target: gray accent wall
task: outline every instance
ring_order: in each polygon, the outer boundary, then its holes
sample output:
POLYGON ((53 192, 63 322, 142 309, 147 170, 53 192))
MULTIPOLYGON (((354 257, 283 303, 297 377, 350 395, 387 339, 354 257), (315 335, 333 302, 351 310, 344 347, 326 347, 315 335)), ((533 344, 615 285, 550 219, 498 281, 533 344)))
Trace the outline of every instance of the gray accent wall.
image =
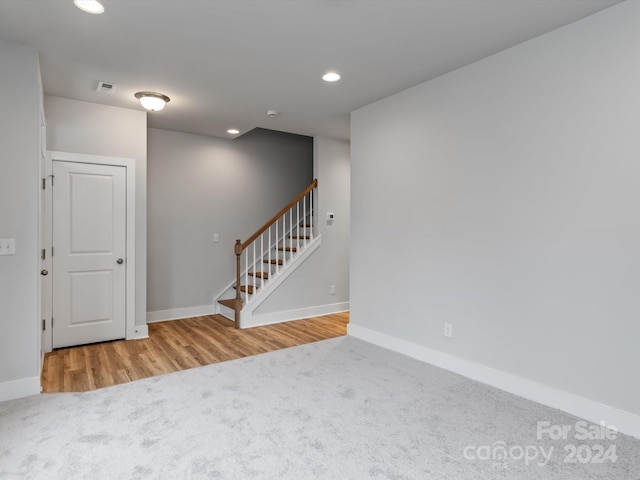
POLYGON ((135 159, 136 171, 136 298, 135 305, 137 326, 146 324, 147 196, 147 119, 145 111, 128 109, 45 95, 44 103, 47 120, 47 148, 51 150, 78 153, 131 158, 135 159))
POLYGON ((235 258, 233 251, 235 239, 244 240, 289 202, 313 180, 313 138, 261 129, 256 129, 234 140, 203 136, 149 128, 148 136, 149 160, 148 183, 149 190, 148 253, 148 311, 152 312, 212 305, 214 300, 235 278, 235 258), (219 241, 214 243, 214 233, 219 234, 219 241))
POLYGON ((640 361, 640 53, 640 2, 627 2, 355 111, 352 115, 351 323, 633 413, 640 414, 640 384, 637 380, 640 361), (453 323, 454 338, 443 337, 443 322, 453 323))
POLYGON ((39 272, 38 239, 40 116, 41 91, 37 51, 33 48, 16 45, 0 41, 0 143, 0 238, 15 238, 15 255, 0 256, 0 400, 37 393, 39 384, 40 358, 38 343, 40 332, 38 314, 40 277, 39 272))

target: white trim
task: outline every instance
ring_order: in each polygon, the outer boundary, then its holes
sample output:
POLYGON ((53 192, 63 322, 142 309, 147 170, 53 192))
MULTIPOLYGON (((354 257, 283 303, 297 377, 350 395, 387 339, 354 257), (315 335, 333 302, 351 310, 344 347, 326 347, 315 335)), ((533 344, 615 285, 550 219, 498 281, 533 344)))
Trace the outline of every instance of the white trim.
POLYGON ((244 305, 240 315, 240 321, 239 328, 249 328, 261 324, 278 323, 275 321, 269 321, 266 323, 256 323, 254 313, 261 304, 297 269, 320 247, 322 240, 321 234, 314 238, 298 253, 288 263, 281 267, 278 273, 273 275, 273 278, 261 289, 244 305))
POLYGON ((36 377, 31 377, 0 383, 0 402, 3 401, 11 400, 39 394, 41 393, 40 376, 36 377))
MULTIPOLYGON (((127 211, 126 242, 127 253, 126 258, 126 302, 125 339, 145 338, 142 334, 146 326, 136 325, 135 310, 136 293, 135 286, 136 255, 135 240, 136 236, 135 219, 135 207, 136 191, 135 174, 136 170, 135 159, 131 158, 105 156, 99 155, 73 153, 56 151, 47 151, 48 162, 61 161, 126 167, 126 207, 127 211)), ((53 330, 51 327, 51 336, 53 330)))
POLYGON ((235 322, 235 311, 232 309, 221 304, 216 302, 216 314, 218 314, 224 317, 233 322, 235 322))
MULTIPOLYGON (((269 280, 265 282, 264 288, 259 289, 257 293, 253 295, 249 302, 244 304, 243 314, 249 309, 254 310, 276 290, 296 269, 300 267, 313 252, 318 249, 322 241, 322 236, 319 235, 308 241, 307 246, 303 248, 275 273, 271 275, 269 280)), ((236 283, 235 278, 231 283, 214 298, 214 304, 218 304, 218 300, 232 293, 235 298, 235 291, 233 288, 236 283)), ((245 270, 241 274, 241 278, 245 277, 245 270)))
POLYGON ((304 308, 292 310, 252 315, 250 323, 242 321, 242 329, 247 328, 272 324, 308 318, 343 312, 349 310, 349 302, 338 303, 304 308))
POLYGON ((147 312, 146 318, 148 323, 160 322, 164 321, 180 319, 206 315, 212 315, 216 313, 216 307, 213 303, 212 305, 207 305, 192 307, 188 307, 157 311, 147 312))
POLYGON ((146 325, 135 325, 134 335, 132 338, 128 338, 128 340, 137 340, 147 338, 149 337, 148 328, 149 327, 145 324, 146 325))
POLYGON ((435 350, 354 324, 350 323, 347 330, 349 335, 450 371, 505 391, 550 407, 555 408, 595 423, 605 421, 607 425, 613 425, 622 433, 640 438, 640 416, 602 403, 512 374, 435 350))

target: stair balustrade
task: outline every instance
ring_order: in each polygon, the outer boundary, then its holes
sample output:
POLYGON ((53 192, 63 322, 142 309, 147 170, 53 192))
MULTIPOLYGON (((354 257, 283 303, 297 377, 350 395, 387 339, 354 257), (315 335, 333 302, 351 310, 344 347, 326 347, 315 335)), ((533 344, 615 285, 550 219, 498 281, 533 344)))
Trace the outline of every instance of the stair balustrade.
POLYGON ((235 327, 240 328, 240 313, 244 306, 248 305, 259 291, 264 288, 279 275, 282 270, 313 241, 315 235, 313 214, 314 202, 314 197, 318 182, 314 181, 265 224, 243 242, 239 239, 235 242, 234 251, 236 258, 236 278, 235 287, 236 295, 234 301, 220 301, 225 305, 232 305, 235 313, 234 319, 235 327))

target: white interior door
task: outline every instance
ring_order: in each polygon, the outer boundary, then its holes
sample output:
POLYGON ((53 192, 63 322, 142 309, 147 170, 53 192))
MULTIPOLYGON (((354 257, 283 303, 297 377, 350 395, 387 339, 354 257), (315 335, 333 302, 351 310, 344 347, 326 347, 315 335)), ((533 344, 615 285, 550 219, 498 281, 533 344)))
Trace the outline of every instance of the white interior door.
POLYGON ((125 338, 126 330, 126 231, 127 217, 126 198, 126 167, 118 166, 58 161, 53 160, 54 185, 53 190, 53 315, 52 340, 54 348, 125 338))

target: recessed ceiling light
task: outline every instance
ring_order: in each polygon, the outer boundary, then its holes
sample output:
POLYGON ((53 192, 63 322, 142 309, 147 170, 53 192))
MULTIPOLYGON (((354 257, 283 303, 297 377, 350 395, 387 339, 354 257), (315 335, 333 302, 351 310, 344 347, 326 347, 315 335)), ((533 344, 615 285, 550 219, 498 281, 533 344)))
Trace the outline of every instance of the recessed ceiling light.
POLYGON ((105 10, 103 6, 99 1, 95 0, 74 0, 74 5, 85 12, 92 14, 102 14, 105 10))
POLYGON ((236 135, 240 133, 240 131, 236 129, 231 129, 227 130, 227 133, 234 135, 236 135))
POLYGON ((327 82, 334 82, 339 81, 341 77, 338 73, 334 72, 329 72, 324 75, 323 75, 322 79, 327 82))
POLYGON ((139 99, 142 106, 146 109, 150 111, 161 111, 170 100, 169 97, 163 94, 154 92, 136 92, 135 97, 139 99))

